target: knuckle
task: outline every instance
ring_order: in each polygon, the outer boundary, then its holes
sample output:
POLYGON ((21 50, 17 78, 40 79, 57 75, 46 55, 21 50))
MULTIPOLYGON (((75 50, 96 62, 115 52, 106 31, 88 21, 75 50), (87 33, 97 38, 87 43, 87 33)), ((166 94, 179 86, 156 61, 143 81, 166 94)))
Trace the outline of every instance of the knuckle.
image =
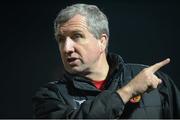
POLYGON ((152 77, 150 75, 146 74, 145 75, 147 80, 152 81, 152 77))
POLYGON ((148 87, 152 85, 152 81, 150 80, 146 80, 146 83, 148 87))

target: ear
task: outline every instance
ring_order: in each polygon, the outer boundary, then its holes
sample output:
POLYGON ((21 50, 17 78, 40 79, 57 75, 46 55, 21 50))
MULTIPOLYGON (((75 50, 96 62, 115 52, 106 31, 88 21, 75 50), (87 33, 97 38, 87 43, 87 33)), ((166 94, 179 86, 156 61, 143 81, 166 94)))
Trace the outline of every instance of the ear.
POLYGON ((106 34, 102 34, 99 40, 98 39, 99 43, 99 44, 101 52, 105 52, 106 46, 107 48, 108 40, 108 36, 106 34))

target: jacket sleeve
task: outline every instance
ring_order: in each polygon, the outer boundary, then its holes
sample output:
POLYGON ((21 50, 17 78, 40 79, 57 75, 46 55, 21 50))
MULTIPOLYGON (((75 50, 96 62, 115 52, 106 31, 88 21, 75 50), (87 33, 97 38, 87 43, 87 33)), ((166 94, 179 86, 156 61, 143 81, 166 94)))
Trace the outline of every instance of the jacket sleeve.
POLYGON ((76 109, 74 109, 71 105, 65 104, 67 103, 63 100, 62 96, 58 95, 58 93, 49 89, 48 87, 42 87, 36 93, 32 100, 33 104, 33 110, 35 114, 35 118, 97 118, 116 118, 120 116, 121 115, 124 108, 124 104, 122 100, 119 95, 115 92, 108 91, 104 91, 98 95, 93 99, 92 100, 88 100, 81 104, 80 108, 76 109))
POLYGON ((168 108, 167 106, 168 111, 167 109, 164 115, 166 115, 164 116, 168 115, 167 118, 180 118, 180 92, 179 90, 173 81, 168 75, 161 72, 157 75, 163 80, 164 84, 161 90, 161 92, 165 93, 165 97, 164 99, 168 100, 168 106, 167 104, 168 108))

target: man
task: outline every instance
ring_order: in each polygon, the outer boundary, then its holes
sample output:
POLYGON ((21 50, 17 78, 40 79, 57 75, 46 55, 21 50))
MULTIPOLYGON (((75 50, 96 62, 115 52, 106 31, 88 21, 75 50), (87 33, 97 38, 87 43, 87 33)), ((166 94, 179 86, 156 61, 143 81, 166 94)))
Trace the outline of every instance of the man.
POLYGON ((108 46, 109 32, 107 17, 94 5, 80 4, 75 4, 60 11, 55 21, 55 37, 56 37, 65 71, 62 77, 57 81, 49 83, 39 89, 33 98, 33 102, 35 117, 40 118, 112 118, 110 119, 119 118, 180 118, 180 93, 170 78, 165 74, 159 71, 158 70, 170 62, 169 58, 163 61, 150 66, 124 63, 122 59, 119 55, 108 53, 107 46, 108 46))

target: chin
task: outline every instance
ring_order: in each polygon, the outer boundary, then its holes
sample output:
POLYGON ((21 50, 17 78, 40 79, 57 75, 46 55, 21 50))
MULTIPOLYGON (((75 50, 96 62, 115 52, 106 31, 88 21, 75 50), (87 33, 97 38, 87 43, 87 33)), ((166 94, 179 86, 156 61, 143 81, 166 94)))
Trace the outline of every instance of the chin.
POLYGON ((72 68, 66 69, 69 73, 76 74, 77 73, 81 73, 83 70, 78 67, 74 67, 72 68))
POLYGON ((76 74, 80 74, 86 72, 84 71, 88 71, 87 66, 79 65, 75 65, 73 66, 67 66, 65 67, 66 71, 70 72, 68 73, 76 74))

